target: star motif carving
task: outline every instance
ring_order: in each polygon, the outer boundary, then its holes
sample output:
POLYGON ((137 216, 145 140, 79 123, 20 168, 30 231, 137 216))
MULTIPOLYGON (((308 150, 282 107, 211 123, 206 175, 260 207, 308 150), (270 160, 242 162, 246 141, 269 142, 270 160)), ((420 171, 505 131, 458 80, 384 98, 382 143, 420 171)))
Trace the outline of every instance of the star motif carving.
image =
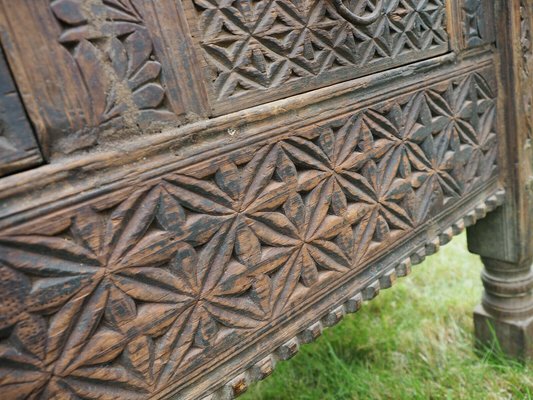
MULTIPOLYGON (((415 52, 422 52, 444 44, 448 41, 444 24, 445 6, 442 0, 429 0, 425 1, 403 0, 396 2, 385 1, 384 12, 376 21, 367 26, 355 24, 342 17, 331 2, 326 0, 313 0, 298 2, 286 0, 271 0, 263 2, 245 1, 193 0, 196 7, 196 21, 201 37, 200 45, 212 70, 215 97, 219 100, 241 96, 245 94, 274 89, 301 79, 326 76, 334 71, 353 78, 353 67, 366 67, 377 62, 415 52)), ((357 14, 372 13, 376 6, 376 1, 366 0, 346 1, 347 6, 357 14)))
MULTIPOLYGON (((350 113, 257 143, 251 152, 227 152, 208 162, 170 173, 131 192, 100 199, 8 229, 0 234, 0 363, 11 366, 0 372, 0 385, 6 397, 94 399, 104 397, 145 398, 156 394, 230 347, 239 351, 255 333, 298 311, 306 301, 330 286, 349 279, 390 248, 480 186, 493 180, 497 166, 496 103, 493 91, 481 73, 469 73, 350 113)), ((244 1, 240 6, 252 21, 258 10, 244 1)))

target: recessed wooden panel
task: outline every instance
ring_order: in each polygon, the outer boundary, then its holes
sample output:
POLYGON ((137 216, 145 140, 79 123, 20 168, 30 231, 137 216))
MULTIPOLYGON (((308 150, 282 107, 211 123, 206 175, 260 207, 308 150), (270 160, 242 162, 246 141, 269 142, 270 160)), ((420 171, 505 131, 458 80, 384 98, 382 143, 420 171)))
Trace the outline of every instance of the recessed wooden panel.
MULTIPOLYGON (((199 156, 191 166, 167 172, 158 179, 127 185, 123 189, 17 225, 0 232, 0 342, 0 363, 4 366, 0 389, 6 398, 144 398, 177 392, 195 379, 211 385, 209 372, 223 362, 230 362, 246 349, 265 354, 273 350, 270 339, 287 328, 292 318, 319 300, 334 301, 323 295, 358 277, 372 261, 392 251, 400 242, 415 248, 414 235, 433 228, 441 216, 462 216, 464 203, 494 183, 497 174, 496 93, 493 71, 486 61, 411 81, 409 87, 397 87, 381 99, 365 104, 343 104, 334 117, 310 125, 304 121, 297 128, 215 157, 199 156)), ((285 356, 295 353, 289 345, 285 356)))
POLYGON ((0 48, 0 176, 13 172, 29 168, 42 162, 42 158, 31 127, 10 72, 3 53, 0 48))
POLYGON ((14 2, 7 0, 0 2, 0 21, 6 52, 30 115, 35 125, 44 151, 51 156, 69 154, 121 139, 158 132, 163 128, 174 127, 204 114, 203 90, 195 78, 194 57, 188 50, 188 35, 181 3, 173 0, 92 0, 22 0, 14 2))
POLYGON ((198 51, 205 59, 206 80, 209 84, 211 104, 216 114, 245 108, 399 65, 444 53, 448 50, 448 37, 445 27, 446 4, 444 0, 291 0, 247 1, 189 0, 189 24, 197 43, 198 51))
POLYGON ((459 12, 457 20, 462 22, 460 38, 460 44, 462 49, 468 49, 492 43, 495 41, 495 27, 494 12, 495 4, 494 0, 462 0, 458 2, 457 12, 459 12))

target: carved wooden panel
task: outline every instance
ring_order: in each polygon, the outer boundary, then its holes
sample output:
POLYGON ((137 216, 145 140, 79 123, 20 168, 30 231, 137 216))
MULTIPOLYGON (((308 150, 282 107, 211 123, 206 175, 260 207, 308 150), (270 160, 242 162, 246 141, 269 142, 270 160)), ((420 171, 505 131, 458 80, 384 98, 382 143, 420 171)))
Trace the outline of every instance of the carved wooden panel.
POLYGON ((190 26, 206 63, 206 75, 210 85, 210 96, 215 112, 220 113, 248 107, 388 68, 446 52, 448 48, 448 37, 445 27, 446 4, 443 0, 293 0, 246 1, 190 0, 192 4, 189 11, 190 26))
POLYGON ((195 78, 194 55, 187 52, 189 39, 180 2, 170 0, 51 0, 23 0, 15 2, 5 0, 0 3, 0 25, 7 54, 30 115, 36 127, 42 147, 48 156, 67 154, 126 138, 158 132, 165 128, 173 127, 204 114, 203 90, 195 78))
POLYGON ((0 176, 5 174, 34 166, 42 162, 42 158, 32 130, 6 62, 2 51, 0 48, 0 176))
POLYGON ((495 38, 494 13, 495 4, 493 0, 462 0, 462 14, 460 18, 463 24, 462 29, 462 48, 471 48, 494 42, 495 38))
POLYGON ((0 233, 0 371, 0 389, 6 398, 145 398, 177 390, 197 374, 204 374, 224 357, 228 360, 253 345, 253 339, 275 330, 326 291, 359 274, 367 264, 405 241, 493 181, 497 173, 496 90, 492 68, 483 67, 439 77, 428 87, 407 88, 390 94, 389 98, 327 120, 262 140, 251 146, 199 162, 150 181, 11 227, 0 233))

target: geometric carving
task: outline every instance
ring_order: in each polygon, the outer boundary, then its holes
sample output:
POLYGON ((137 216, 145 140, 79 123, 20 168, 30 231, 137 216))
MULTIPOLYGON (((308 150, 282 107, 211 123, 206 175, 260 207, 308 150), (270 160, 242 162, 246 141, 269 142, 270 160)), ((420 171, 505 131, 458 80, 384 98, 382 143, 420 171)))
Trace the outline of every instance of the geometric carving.
MULTIPOLYGON (((354 1, 304 0, 275 0, 259 2, 242 1, 193 0, 196 12, 193 17, 198 27, 200 44, 210 70, 214 100, 223 101, 268 91, 269 99, 275 89, 296 93, 359 76, 363 74, 439 52, 446 52, 448 38, 445 28, 445 3, 441 0, 416 1, 412 0, 362 0, 354 1)), ((264 101, 264 94, 259 100, 264 101)))
POLYGON ((115 397, 144 398, 154 395, 206 364, 212 356, 230 349, 235 356, 260 329, 269 329, 278 318, 289 319, 306 300, 356 274, 374 258, 390 250, 399 238, 407 237, 493 178, 496 172, 495 93, 482 73, 473 72, 316 124, 261 142, 250 156, 236 151, 209 161, 212 168, 191 168, 171 173, 115 200, 84 205, 0 232, 0 364, 9 367, 0 372, 0 388, 6 397, 83 398, 115 397))
POLYGON ((412 265, 422 262, 426 256, 432 255, 439 250, 439 246, 447 243, 456 235, 464 231, 465 227, 473 224, 489 212, 502 204, 505 194, 504 190, 500 190, 476 206, 462 218, 443 231, 437 238, 427 241, 424 246, 411 254, 411 256, 379 273, 372 282, 365 284, 364 288, 354 296, 350 297, 342 304, 333 309, 319 319, 314 314, 307 328, 288 340, 273 352, 254 364, 245 372, 238 375, 204 399, 235 398, 246 391, 250 384, 264 379, 272 374, 279 361, 283 361, 293 357, 301 349, 303 345, 313 342, 321 336, 325 328, 330 327, 338 323, 348 314, 356 312, 360 309, 364 300, 371 300, 380 293, 380 290, 389 288, 396 283, 398 277, 404 277, 410 274, 412 265))

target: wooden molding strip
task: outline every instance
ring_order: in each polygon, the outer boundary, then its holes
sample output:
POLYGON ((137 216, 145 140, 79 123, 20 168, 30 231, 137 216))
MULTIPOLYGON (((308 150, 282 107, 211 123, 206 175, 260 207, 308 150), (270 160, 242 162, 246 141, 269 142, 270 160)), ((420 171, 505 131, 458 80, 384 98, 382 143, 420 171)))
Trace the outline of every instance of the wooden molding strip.
POLYGON ((114 144, 110 150, 70 157, 57 164, 50 164, 3 179, 0 183, 0 228, 11 226, 32 217, 56 210, 61 202, 61 208, 98 197, 102 195, 122 188, 135 186, 175 170, 182 169, 203 159, 213 158, 223 153, 270 138, 288 130, 315 123, 339 113, 339 103, 345 113, 362 108, 392 95, 386 86, 394 81, 398 83, 399 88, 393 95, 398 95, 428 85, 445 77, 467 72, 492 64, 492 56, 488 53, 483 56, 464 60, 459 64, 453 64, 456 58, 454 53, 333 86, 221 117, 188 125, 182 128, 169 130, 157 135, 133 141, 114 144), (317 106, 322 111, 317 114, 317 106))

